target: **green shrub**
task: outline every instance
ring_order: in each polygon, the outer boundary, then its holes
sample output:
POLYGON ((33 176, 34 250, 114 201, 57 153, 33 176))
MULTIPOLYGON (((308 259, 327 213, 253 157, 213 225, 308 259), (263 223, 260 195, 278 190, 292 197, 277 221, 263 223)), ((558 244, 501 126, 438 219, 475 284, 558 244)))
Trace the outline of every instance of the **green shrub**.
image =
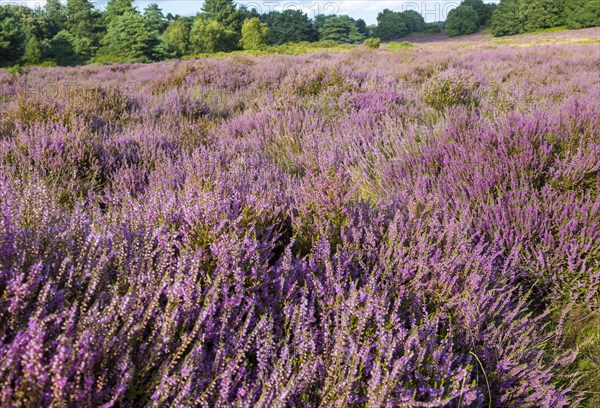
POLYGON ((7 68, 8 73, 9 73, 14 76, 18 75, 17 74, 21 75, 25 75, 29 72, 28 71, 24 69, 24 68, 17 64, 7 68))
POLYGON ((367 47, 371 49, 377 49, 380 47, 381 43, 381 42, 380 38, 369 38, 364 41, 364 45, 367 47))
POLYGON ((333 48, 339 45, 334 41, 332 40, 323 40, 315 43, 314 43, 316 47, 321 48, 333 48))

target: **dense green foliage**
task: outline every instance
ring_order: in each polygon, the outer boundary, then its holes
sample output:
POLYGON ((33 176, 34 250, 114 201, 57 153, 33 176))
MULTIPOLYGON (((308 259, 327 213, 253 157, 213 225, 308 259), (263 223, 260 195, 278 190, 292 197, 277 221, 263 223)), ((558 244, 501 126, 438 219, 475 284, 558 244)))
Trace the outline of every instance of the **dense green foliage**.
POLYGON ((562 25, 564 21, 564 0, 535 0, 535 1, 522 2, 521 14, 522 13, 524 24, 524 31, 529 32, 551 27, 554 27, 562 25))
POLYGON ((382 41, 378 38, 368 38, 364 43, 365 46, 371 49, 376 49, 380 48, 381 42, 382 41))
POLYGON ((600 26, 600 0, 568 0, 565 5, 565 23, 567 27, 575 29, 587 27, 600 26))
POLYGON ((268 25, 260 21, 259 17, 253 17, 245 20, 242 26, 241 35, 242 33, 241 44, 242 48, 249 50, 257 50, 263 48, 266 44, 265 40, 268 34, 268 25))
POLYGON ((280 45, 286 43, 292 42, 313 41, 318 40, 318 33, 315 29, 311 21, 306 14, 298 10, 286 10, 282 12, 274 11, 262 16, 261 19, 268 24, 269 32, 267 39, 267 43, 271 45, 280 45))
POLYGON ((364 39, 364 35, 359 32, 355 20, 347 16, 340 16, 332 15, 325 18, 319 28, 319 36, 321 40, 330 41, 334 41, 337 43, 357 43, 364 39))
POLYGON ((482 1, 484 0, 463 0, 461 5, 468 6, 472 7, 477 13, 479 17, 479 26, 484 26, 488 24, 494 10, 497 4, 491 3, 487 4, 482 1))
POLYGON ((450 37, 475 33, 489 24, 491 17, 496 6, 495 4, 486 4, 481 0, 463 0, 459 6, 449 12, 445 23, 446 33, 450 37))
POLYGON ((194 23, 190 35, 190 42, 193 53, 212 53, 221 51, 225 51, 225 44, 228 43, 227 38, 228 33, 223 25, 216 21, 212 20, 197 19, 194 23))
POLYGON ((180 57, 188 53, 189 45, 190 28, 183 20, 175 20, 169 24, 162 35, 162 44, 165 51, 170 54, 176 57, 180 57))
POLYGON ((80 54, 77 50, 77 40, 73 34, 66 30, 62 30, 54 36, 50 42, 50 46, 49 53, 52 57, 53 61, 58 65, 65 66, 70 66, 79 64, 84 62, 80 54))
POLYGON ((580 28, 596 26, 600 25, 600 0, 502 0, 494 12, 491 23, 492 33, 496 36, 512 35, 565 25, 569 28, 580 28))
POLYGON ((119 17, 120 17, 127 13, 132 13, 136 11, 136 10, 132 4, 132 0, 109 0, 105 11, 103 15, 105 19, 109 24, 119 17))
POLYGON ((8 65, 18 59, 24 46, 25 34, 15 15, 6 7, 0 7, 0 61, 5 61, 8 65))
POLYGON ((462 4, 449 12, 446 22, 446 33, 449 37, 470 34, 477 32, 479 28, 480 15, 470 6, 462 4))
POLYGON ((377 21, 378 23, 373 33, 382 40, 387 41, 397 39, 408 35, 414 32, 424 32, 427 28, 427 26, 422 15, 413 10, 409 10, 401 12, 397 12, 387 9, 378 14, 377 21))
POLYGON ((407 21, 402 14, 388 9, 385 9, 378 15, 377 20, 378 23, 376 31, 376 35, 384 41, 388 41, 405 36, 409 34, 409 28, 407 24, 407 21))
POLYGON ((128 11, 121 15, 115 15, 109 24, 107 33, 102 40, 103 49, 101 51, 102 55, 110 56, 112 60, 132 62, 147 62, 153 60, 156 52, 156 47, 159 41, 147 27, 143 17, 139 13, 128 11))
POLYGON ((523 23, 520 11, 520 0, 504 0, 499 3, 492 17, 491 24, 492 33, 496 36, 514 35, 523 31, 523 23))
POLYGON ((41 63, 43 58, 42 50, 40 44, 35 36, 30 36, 25 46, 24 53, 22 58, 25 63, 29 65, 33 65, 41 63))

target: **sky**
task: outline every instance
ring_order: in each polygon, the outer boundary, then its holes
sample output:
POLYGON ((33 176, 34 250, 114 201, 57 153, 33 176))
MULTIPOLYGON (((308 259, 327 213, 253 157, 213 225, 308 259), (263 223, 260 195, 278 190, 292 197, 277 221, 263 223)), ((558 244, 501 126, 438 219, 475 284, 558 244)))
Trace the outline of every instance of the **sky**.
MULTIPOLYGON (((240 0, 236 3, 245 5, 250 9, 255 8, 261 13, 272 11, 282 11, 286 9, 301 9, 311 18, 318 14, 343 14, 348 15, 356 19, 361 18, 369 24, 375 24, 378 13, 385 8, 396 11, 414 10, 422 14, 427 22, 440 21, 445 20, 448 11, 460 4, 460 0, 380 0, 264 0, 240 0)), ((152 3, 157 3, 162 9, 164 14, 170 13, 184 15, 194 15, 201 10, 203 0, 138 0, 134 1, 140 11, 152 3)), ((0 0, 0 4, 23 4, 33 7, 43 7, 45 0, 0 0)), ((95 4, 102 10, 106 4, 107 0, 96 0, 95 4)), ((483 0, 491 4, 500 0, 483 0)))

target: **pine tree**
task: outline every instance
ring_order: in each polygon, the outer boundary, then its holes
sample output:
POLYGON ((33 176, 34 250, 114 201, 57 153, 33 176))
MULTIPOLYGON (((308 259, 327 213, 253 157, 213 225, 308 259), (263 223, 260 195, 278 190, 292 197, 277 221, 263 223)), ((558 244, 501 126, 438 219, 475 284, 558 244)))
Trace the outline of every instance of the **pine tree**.
POLYGON ((167 21, 158 5, 154 3, 152 3, 145 9, 143 15, 146 25, 150 31, 157 33, 158 35, 162 34, 168 25, 168 21, 167 21))
POLYGON ((25 39, 25 32, 19 22, 10 9, 4 6, 0 6, 0 65, 9 65, 16 62, 21 56, 23 51, 25 39))
POLYGON ((122 15, 113 18, 108 27, 107 34, 102 40, 102 56, 126 62, 145 62, 153 60, 156 44, 155 39, 147 29, 143 18, 139 13, 129 11, 122 15))
POLYGON ((116 18, 122 16, 126 13, 132 12, 137 13, 137 11, 132 4, 132 0, 109 0, 104 14, 105 21, 109 24, 116 18))
POLYGON ((31 35, 26 44, 24 52, 22 59, 24 64, 30 65, 34 65, 38 64, 42 62, 43 55, 41 47, 36 37, 31 35))
POLYGON ((203 5, 202 10, 206 19, 216 21, 227 30, 237 32, 239 32, 241 28, 241 15, 237 9, 234 0, 206 0, 203 5))
POLYGON ((70 66, 79 64, 84 62, 76 49, 78 40, 75 36, 68 31, 62 30, 54 36, 50 42, 49 54, 56 64, 60 66, 70 66))
POLYGON ((318 39, 318 33, 310 20, 306 14, 299 10, 294 10, 290 9, 282 12, 278 12, 274 11, 262 16, 262 20, 268 24, 269 29, 269 33, 267 37, 267 43, 273 45, 279 45, 290 42, 313 41, 318 39))
POLYGON ((67 20, 67 12, 66 7, 62 4, 60 0, 47 0, 43 10, 43 15, 47 23, 48 29, 50 34, 50 38, 54 37, 60 31, 65 28, 67 20))
POLYGON ((338 43, 356 43, 362 41, 365 37, 359 33, 355 21, 348 16, 329 16, 325 21, 319 31, 321 41, 334 41, 338 43))
POLYGON ((67 15, 67 19, 65 27, 75 38, 76 42, 75 46, 78 51, 80 59, 89 59, 96 51, 100 45, 100 40, 103 34, 104 28, 102 24, 102 15, 96 10, 91 2, 87 0, 67 0, 66 9, 67 15))
POLYGON ((68 0, 66 6, 67 19, 66 24, 66 28, 74 35, 82 37, 89 35, 92 31, 90 30, 93 11, 93 4, 87 0, 68 0))

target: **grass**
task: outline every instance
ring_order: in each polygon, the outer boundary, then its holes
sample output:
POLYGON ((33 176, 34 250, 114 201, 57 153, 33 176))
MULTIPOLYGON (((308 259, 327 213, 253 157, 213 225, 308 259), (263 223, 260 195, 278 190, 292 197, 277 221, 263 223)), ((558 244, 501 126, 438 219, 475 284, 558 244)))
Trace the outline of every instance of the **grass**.
POLYGON ((558 27, 553 27, 542 29, 537 30, 525 33, 528 34, 536 34, 549 33, 553 33, 567 30, 567 26, 556 26, 558 27))
POLYGON ((407 41, 403 41, 401 42, 391 42, 387 44, 387 49, 390 51, 395 51, 400 49, 413 48, 416 46, 412 43, 407 41))
POLYGON ((328 42, 317 42, 313 43, 307 42, 293 43, 289 43, 276 46, 269 46, 259 50, 244 50, 229 52, 207 53, 197 54, 183 57, 182 59, 191 59, 228 56, 235 55, 250 55, 254 56, 273 55, 299 55, 325 51, 330 52, 340 52, 354 49, 357 46, 353 44, 338 44, 326 41, 328 42))
POLYGON ((573 312, 569 315, 565 325, 565 346, 569 349, 578 350, 579 354, 572 367, 573 371, 581 374, 581 378, 577 391, 583 393, 584 397, 584 406, 592 408, 600 406, 600 312, 591 313, 579 310, 573 312))

